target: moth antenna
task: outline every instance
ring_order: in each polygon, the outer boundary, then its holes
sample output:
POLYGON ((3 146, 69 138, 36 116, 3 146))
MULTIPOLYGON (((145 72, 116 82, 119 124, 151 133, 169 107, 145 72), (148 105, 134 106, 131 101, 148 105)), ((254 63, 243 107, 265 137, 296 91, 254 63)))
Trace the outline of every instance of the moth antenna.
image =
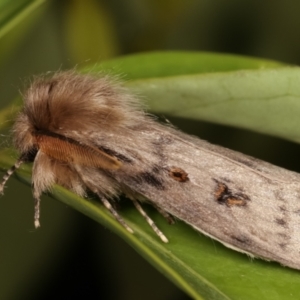
POLYGON ((99 195, 98 195, 100 199, 103 204, 110 212, 115 218, 128 232, 132 233, 134 232, 127 224, 124 220, 112 206, 108 200, 104 198, 99 195))
POLYGON ((20 157, 11 168, 7 170, 2 179, 2 182, 0 184, 0 194, 3 194, 4 192, 4 188, 6 183, 13 173, 20 167, 23 162, 24 164, 24 159, 21 157, 20 157))
POLYGON ((35 196, 34 199, 35 203, 34 208, 34 224, 35 228, 41 227, 40 226, 40 221, 39 223, 40 215, 40 203, 41 201, 39 196, 35 196))
POLYGON ((158 228, 155 223, 146 213, 143 209, 139 202, 134 199, 131 199, 136 208, 139 212, 142 215, 153 230, 164 243, 168 243, 168 239, 166 237, 158 228))
POLYGON ((172 225, 173 224, 175 223, 174 217, 170 214, 161 208, 157 206, 152 203, 151 205, 166 219, 168 223, 172 225))

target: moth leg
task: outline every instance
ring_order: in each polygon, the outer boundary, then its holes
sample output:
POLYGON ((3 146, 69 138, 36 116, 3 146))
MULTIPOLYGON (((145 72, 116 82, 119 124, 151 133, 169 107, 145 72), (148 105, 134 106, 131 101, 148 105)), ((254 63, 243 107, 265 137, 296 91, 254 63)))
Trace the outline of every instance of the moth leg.
POLYGON ((109 202, 112 207, 115 211, 118 211, 120 207, 120 206, 116 200, 114 199, 110 199, 109 202))
POLYGON ((168 243, 168 239, 166 237, 158 228, 154 222, 146 213, 143 209, 142 207, 137 200, 133 199, 131 199, 136 208, 139 212, 142 215, 153 230, 164 243, 168 243))
POLYGON ((40 208, 41 198, 40 200, 41 193, 36 189, 35 188, 34 183, 32 186, 33 190, 34 206, 34 224, 35 228, 41 227, 40 226, 40 221, 39 223, 40 215, 40 208))
POLYGON ((97 194, 103 204, 110 212, 114 217, 125 229, 131 233, 133 233, 133 231, 127 224, 124 220, 112 206, 108 200, 103 197, 102 197, 98 194, 97 194))
POLYGON ((3 177, 2 182, 0 184, 0 194, 3 194, 4 190, 4 187, 6 183, 11 176, 21 165, 24 161, 24 160, 21 156, 10 169, 8 169, 3 177))
POLYGON ((35 197, 34 200, 35 204, 34 205, 34 224, 35 228, 41 227, 40 226, 40 221, 39 223, 40 215, 40 203, 41 201, 39 197, 35 197))
POLYGON ((166 219, 169 224, 174 224, 175 222, 174 217, 170 214, 161 208, 157 206, 152 203, 150 204, 166 219))
POLYGON ((112 199, 112 197, 117 195, 117 188, 113 186, 113 188, 106 190, 102 187, 106 185, 112 186, 112 183, 107 176, 103 175, 99 170, 96 170, 85 168, 79 165, 74 164, 73 168, 74 167, 83 184, 93 193, 98 196, 103 204, 120 224, 129 232, 133 234, 133 230, 128 226, 124 220, 118 213, 111 203, 106 199, 105 195, 110 195, 112 199), (102 182, 103 186, 100 186, 94 182, 102 182))

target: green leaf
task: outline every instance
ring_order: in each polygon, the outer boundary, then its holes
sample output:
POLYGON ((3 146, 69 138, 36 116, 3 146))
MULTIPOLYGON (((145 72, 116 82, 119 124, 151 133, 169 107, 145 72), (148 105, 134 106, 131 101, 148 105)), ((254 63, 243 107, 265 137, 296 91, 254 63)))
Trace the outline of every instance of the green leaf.
MULTIPOLYGON (((296 140, 298 136, 296 123, 298 90, 297 82, 300 73, 299 68, 287 67, 279 63, 248 58, 204 53, 154 53, 121 58, 90 68, 89 72, 105 70, 112 74, 117 73, 128 74, 126 85, 145 99, 153 111, 237 126, 296 140)), ((169 239, 169 244, 163 244, 133 207, 127 207, 120 212, 135 232, 134 236, 125 231, 96 200, 82 199, 60 187, 55 187, 52 196, 69 205, 112 230, 124 239, 151 263, 192 297, 198 299, 299 299, 300 295, 299 286, 300 280, 298 271, 282 267, 278 264, 263 261, 259 259, 252 260, 245 255, 226 248, 219 243, 202 235, 180 221, 171 226, 156 212, 150 207, 146 207, 149 214, 169 239)), ((0 165, 4 170, 12 161, 9 153, 3 151, 0 156, 0 165)), ((18 176, 26 182, 30 182, 30 174, 27 168, 18 172, 18 176)))
POLYGON ((254 70, 283 67, 287 65, 275 61, 228 54, 221 54, 206 52, 188 52, 173 51, 169 52, 155 52, 139 54, 129 55, 102 62, 100 64, 91 67, 84 70, 85 72, 102 71, 123 76, 125 80, 130 80, 152 78, 161 78, 171 76, 188 75, 204 73, 229 72, 239 70, 254 70))
POLYGON ((206 121, 248 129, 257 132, 279 137, 293 141, 300 142, 299 120, 300 110, 300 69, 295 67, 284 67, 286 68, 233 71, 225 73, 198 74, 139 80, 128 83, 135 93, 143 95, 153 112, 197 120, 201 119, 206 121))
POLYGON ((92 71, 100 70, 107 70, 111 73, 122 73, 128 80, 127 85, 138 95, 142 95, 152 112, 197 120, 201 120, 248 129, 258 132, 279 137, 298 142, 300 138, 300 132, 297 128, 300 111, 300 68, 289 66, 272 61, 231 55, 221 55, 209 53, 192 53, 172 52, 170 53, 152 53, 126 57, 107 62, 92 68, 92 71))

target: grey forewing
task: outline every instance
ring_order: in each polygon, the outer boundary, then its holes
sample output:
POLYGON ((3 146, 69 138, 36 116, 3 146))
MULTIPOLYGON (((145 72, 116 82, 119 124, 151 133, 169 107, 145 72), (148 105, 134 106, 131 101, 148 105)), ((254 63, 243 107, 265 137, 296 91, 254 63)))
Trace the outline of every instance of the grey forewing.
POLYGON ((143 161, 138 161, 136 166, 129 166, 125 173, 120 172, 114 176, 132 189, 148 198, 151 202, 206 234, 239 251, 246 252, 271 260, 275 260, 292 267, 300 268, 300 230, 300 188, 298 182, 300 182, 300 175, 230 150, 219 147, 186 135, 182 133, 174 135, 173 130, 169 129, 167 133, 172 136, 168 138, 165 132, 156 131, 157 137, 160 141, 159 152, 154 146, 150 155, 145 154, 143 161), (170 176, 170 169, 175 167, 185 172, 188 180, 181 182, 170 176), (150 172, 141 172, 147 168, 150 172), (155 169, 150 167, 156 165, 155 169))

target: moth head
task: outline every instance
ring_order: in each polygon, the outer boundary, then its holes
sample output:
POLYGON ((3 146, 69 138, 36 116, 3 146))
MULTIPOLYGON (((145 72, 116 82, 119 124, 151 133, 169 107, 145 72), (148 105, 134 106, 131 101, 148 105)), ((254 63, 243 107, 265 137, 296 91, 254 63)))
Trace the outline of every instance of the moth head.
POLYGON ((28 89, 23 94, 24 106, 16 119, 12 132, 14 146, 20 152, 20 157, 13 168, 8 171, 1 186, 3 187, 8 178, 19 165, 24 162, 33 162, 40 150, 53 159, 60 159, 63 163, 76 162, 84 165, 109 169, 119 168, 121 164, 118 159, 94 147, 93 137, 97 136, 101 141, 101 134, 113 134, 132 129, 133 126, 138 126, 142 117, 146 121, 144 112, 140 109, 134 96, 109 76, 95 76, 78 74, 73 71, 66 72, 58 72, 51 76, 42 76, 34 78, 28 89))

